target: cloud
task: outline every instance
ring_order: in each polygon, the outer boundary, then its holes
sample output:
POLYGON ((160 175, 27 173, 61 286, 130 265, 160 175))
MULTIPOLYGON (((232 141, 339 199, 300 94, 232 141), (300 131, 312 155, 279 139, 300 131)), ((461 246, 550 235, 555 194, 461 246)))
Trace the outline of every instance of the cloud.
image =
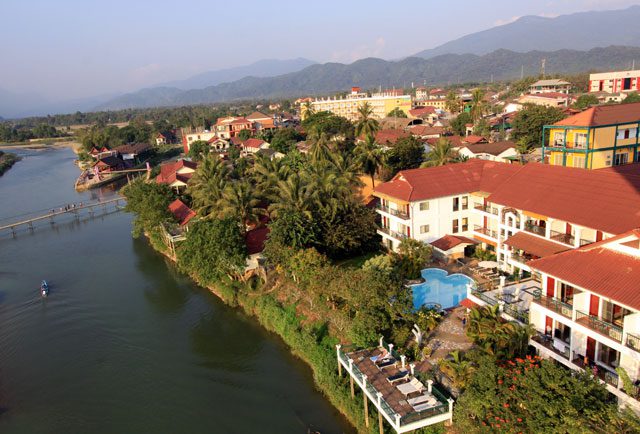
POLYGON ((373 57, 382 57, 386 44, 385 40, 381 35, 371 42, 373 43, 360 45, 346 50, 338 50, 331 53, 330 60, 336 62, 351 63, 362 58, 373 57))

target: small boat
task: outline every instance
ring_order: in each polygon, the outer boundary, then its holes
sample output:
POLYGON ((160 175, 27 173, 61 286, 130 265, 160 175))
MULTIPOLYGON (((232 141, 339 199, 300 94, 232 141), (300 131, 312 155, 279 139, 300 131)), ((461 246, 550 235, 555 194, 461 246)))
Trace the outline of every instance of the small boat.
POLYGON ((46 280, 42 280, 40 288, 41 293, 42 297, 47 297, 49 293, 49 286, 46 280))

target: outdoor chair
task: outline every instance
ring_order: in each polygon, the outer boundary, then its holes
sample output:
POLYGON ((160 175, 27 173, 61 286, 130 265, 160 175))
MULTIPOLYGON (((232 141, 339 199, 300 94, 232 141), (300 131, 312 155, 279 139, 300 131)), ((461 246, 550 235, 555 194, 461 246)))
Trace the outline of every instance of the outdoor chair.
POLYGON ((383 369, 390 366, 394 366, 397 362, 397 360, 396 359, 392 357, 387 357, 389 358, 384 359, 377 363, 374 363, 381 369, 383 369))
POLYGON ((432 395, 429 393, 427 393, 411 399, 407 400, 408 404, 412 406, 416 406, 423 403, 428 402, 432 399, 432 395))
POLYGON ((413 409, 417 412, 423 411, 438 406, 438 401, 434 398, 432 398, 426 402, 416 405, 412 405, 413 409))
POLYGON ((397 374, 387 377, 387 379, 390 383, 394 383, 408 377, 409 373, 409 371, 402 371, 397 374))
POLYGON ((415 377, 408 382, 397 386, 397 389, 406 396, 416 392, 420 392, 424 389, 424 385, 415 377))

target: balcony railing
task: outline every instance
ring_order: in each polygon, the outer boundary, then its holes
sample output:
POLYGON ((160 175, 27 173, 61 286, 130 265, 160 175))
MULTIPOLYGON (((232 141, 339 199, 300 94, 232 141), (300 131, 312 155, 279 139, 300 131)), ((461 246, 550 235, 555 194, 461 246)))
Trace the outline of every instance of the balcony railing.
POLYGON ((379 203, 376 207, 377 209, 387 213, 405 220, 407 220, 410 218, 408 213, 395 209, 393 209, 387 206, 380 204, 379 203))
POLYGON ((476 232, 492 238, 496 239, 498 238, 497 233, 497 231, 477 225, 474 225, 474 232, 476 232))
POLYGON ((572 235, 555 231, 551 230, 550 233, 550 239, 566 244, 573 246, 575 242, 575 239, 572 235))
POLYGON ((550 336, 538 333, 530 339, 534 341, 555 353, 555 354, 559 355, 568 360, 569 360, 570 356, 570 345, 566 343, 565 344, 563 349, 558 348, 558 344, 554 345, 554 339, 550 336))
POLYGON ((489 296, 482 292, 478 291, 472 291, 472 295, 473 295, 479 299, 492 306, 498 304, 498 300, 495 299, 489 296))
POLYGON ((408 236, 404 234, 394 231, 388 228, 380 227, 378 230, 396 239, 403 240, 408 238, 408 236))
POLYGON ((571 304, 565 303, 555 298, 541 295, 540 297, 534 299, 533 301, 538 304, 545 307, 570 319, 572 318, 573 307, 571 304))
POLYGON ((546 228, 532 223, 526 222, 524 228, 525 231, 544 237, 546 236, 546 228))
POLYGON ((499 215, 499 212, 497 208, 489 205, 478 204, 474 204, 474 209, 477 210, 491 214, 495 215, 499 215))
POLYGON ((576 322, 581 324, 620 343, 622 342, 622 328, 601 319, 596 316, 585 313, 580 311, 576 311, 576 322))
POLYGON ((627 334, 626 345, 628 347, 640 352, 640 337, 632 334, 627 334))
POLYGON ((580 239, 580 247, 584 246, 585 245, 593 243, 594 241, 584 239, 580 239))
POLYGON ((533 258, 518 254, 516 253, 512 253, 511 255, 511 259, 522 264, 527 264, 525 263, 529 261, 533 258))

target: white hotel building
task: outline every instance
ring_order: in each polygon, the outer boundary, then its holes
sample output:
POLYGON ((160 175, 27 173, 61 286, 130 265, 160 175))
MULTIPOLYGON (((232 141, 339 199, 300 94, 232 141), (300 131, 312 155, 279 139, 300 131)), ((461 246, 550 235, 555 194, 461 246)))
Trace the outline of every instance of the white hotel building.
POLYGON ((640 410, 638 387, 640 383, 640 242, 636 228, 640 228, 640 165, 633 165, 595 170, 587 170, 530 163, 523 166, 477 160, 433 168, 402 171, 390 181, 376 187, 374 194, 379 198, 380 234, 387 248, 396 249, 403 239, 409 237, 430 243, 443 254, 459 253, 474 241, 496 252, 500 269, 510 273, 523 271, 531 274, 531 279, 518 284, 485 291, 469 289, 469 299, 478 305, 499 304, 505 317, 531 323, 539 333, 530 341, 543 356, 553 358, 573 369, 582 369, 585 362, 596 367, 597 374, 620 400, 640 410), (624 385, 618 368, 623 368, 633 384, 624 385))

